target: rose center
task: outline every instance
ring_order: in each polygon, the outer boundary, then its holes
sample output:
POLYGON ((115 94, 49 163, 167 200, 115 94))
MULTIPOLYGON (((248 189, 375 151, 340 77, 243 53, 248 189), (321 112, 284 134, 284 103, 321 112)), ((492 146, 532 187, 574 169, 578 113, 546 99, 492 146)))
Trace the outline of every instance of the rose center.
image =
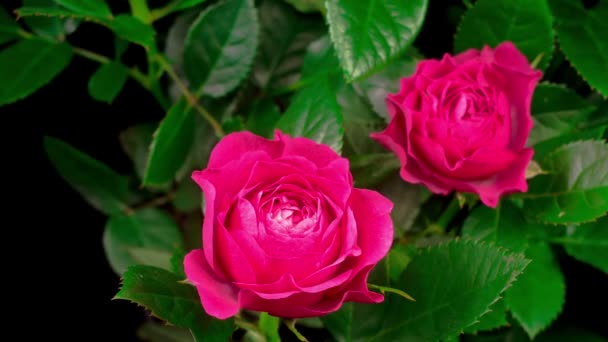
POLYGON ((266 220, 269 227, 276 232, 285 233, 291 235, 296 235, 304 232, 310 229, 317 220, 315 210, 298 200, 287 198, 289 197, 283 195, 275 197, 270 201, 266 211, 266 220))

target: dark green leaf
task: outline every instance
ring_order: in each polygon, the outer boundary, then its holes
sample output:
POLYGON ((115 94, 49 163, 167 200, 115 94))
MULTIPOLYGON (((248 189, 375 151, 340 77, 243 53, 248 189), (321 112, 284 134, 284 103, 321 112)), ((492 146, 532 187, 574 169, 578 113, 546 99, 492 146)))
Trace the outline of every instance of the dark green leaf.
POLYGON ((351 171, 353 176, 355 186, 361 188, 368 188, 373 187, 383 182, 389 176, 398 171, 400 167, 400 161, 391 153, 387 152, 383 153, 354 155, 349 158, 351 171))
POLYGON ((41 40, 33 39, 18 42, 0 51, 0 74, 3 80, 10 80, 10 82, 2 82, 0 85, 0 106, 14 102, 30 95, 43 86, 51 81, 55 77, 70 63, 72 55, 72 49, 67 43, 53 43, 41 40))
POLYGON ((309 138, 317 142, 328 145, 338 153, 341 152, 343 141, 343 119, 341 111, 336 99, 336 89, 329 78, 325 77, 299 91, 296 95, 286 112, 281 118, 277 124, 277 128, 293 136, 301 136, 309 138))
POLYGON ((330 39, 327 35, 326 35, 311 43, 308 47, 303 63, 300 83, 301 82, 309 84, 315 81, 317 77, 326 77, 330 74, 336 74, 340 73, 340 66, 330 39))
POLYGON ((177 188, 173 202, 176 209, 182 212, 188 212, 200 208, 202 199, 202 194, 201 190, 197 184, 193 180, 189 179, 185 179, 185 180, 181 182, 177 188))
POLYGON ((146 249, 156 251, 165 252, 163 264, 169 267, 171 254, 175 248, 183 245, 182 239, 177 224, 167 213, 155 208, 145 208, 131 213, 116 213, 111 216, 104 231, 103 242, 107 258, 113 270, 120 275, 130 266, 151 260, 153 264, 158 264, 158 254, 153 258, 149 258, 136 250, 135 258, 130 249, 146 249), (140 259, 145 256, 146 261, 140 259))
POLYGON ((513 315, 532 339, 541 331, 548 327, 561 311, 565 300, 565 282, 559 266, 549 246, 545 244, 537 244, 529 247, 525 254, 531 261, 526 270, 506 293, 505 300, 508 307, 513 315))
POLYGON ((507 320, 507 310, 504 299, 500 299, 500 300, 490 306, 490 311, 479 318, 478 322, 464 329, 465 333, 476 333, 476 332, 492 330, 509 325, 509 323, 507 320))
POLYGON ((484 206, 479 206, 472 211, 463 224, 462 232, 462 236, 471 239, 493 243, 516 252, 523 252, 527 246, 527 237, 537 230, 542 229, 541 225, 537 223, 532 223, 527 221, 523 210, 517 207, 511 201, 501 201, 498 207, 494 209, 484 206))
POLYGON ((97 18, 112 19, 112 14, 110 9, 104 0, 85 0, 87 1, 79 0, 53 0, 58 4, 76 13, 97 18))
POLYGON ((153 46, 155 33, 152 27, 147 25, 138 19, 132 16, 123 14, 117 16, 112 20, 107 23, 108 27, 117 35, 124 39, 142 46, 148 49, 153 46))
MULTIPOLYGON (((421 187, 416 185, 405 182, 401 179, 397 172, 393 172, 393 174, 381 184, 379 188, 381 193, 390 199, 398 209, 391 212, 391 216, 393 220, 396 235, 400 235, 409 230, 413 224, 420 211, 421 200, 420 191, 421 187)), ((369 167, 380 167, 378 165, 369 167)))
POLYGON ((172 181, 175 177, 177 172, 184 164, 194 141, 195 127, 195 122, 194 113, 188 108, 185 101, 180 101, 171 108, 159 126, 154 136, 154 139, 150 148, 150 153, 143 182, 146 185, 151 185, 162 186, 172 181))
POLYGON ((580 141, 560 147, 548 156, 540 163, 543 170, 548 171, 548 175, 540 175, 530 180, 528 192, 525 196, 525 208, 527 212, 534 213, 542 222, 562 224, 587 222, 603 215, 608 211, 608 145, 599 141, 580 141))
POLYGON ((232 335, 233 320, 223 320, 211 319, 204 314, 199 297, 194 287, 181 282, 181 278, 170 272, 150 266, 138 265, 129 268, 123 277, 123 285, 114 298, 128 300, 146 307, 156 316, 176 326, 191 329, 195 341, 224 342, 232 335))
POLYGON ((399 297, 392 298, 381 304, 375 305, 344 306, 340 311, 322 318, 330 332, 340 341, 431 341, 440 340, 459 333, 488 312, 488 308, 500 298, 500 294, 508 287, 522 271, 529 262, 520 254, 512 254, 487 244, 457 240, 449 243, 429 248, 415 257, 406 268, 395 287, 405 291, 415 298, 416 302, 407 301, 399 297))
POLYGON ((532 63, 540 54, 542 58, 538 67, 543 70, 548 66, 553 52, 554 33, 552 27, 552 19, 550 10, 545 0, 532 1, 522 0, 477 0, 473 8, 468 10, 462 19, 458 33, 455 38, 455 52, 461 52, 469 48, 481 48, 486 44, 493 47, 505 41, 512 41, 532 63))
POLYGON ((54 138, 48 137, 44 137, 44 147, 48 157, 62 178, 79 192, 92 206, 105 213, 111 214, 120 212, 126 208, 126 202, 128 195, 128 183, 127 178, 115 172, 105 165, 65 143, 54 138))
POLYGON ((23 0, 23 7, 18 9, 16 12, 18 17, 32 16, 23 19, 32 32, 36 33, 37 35, 55 40, 62 41, 65 39, 64 21, 58 16, 50 17, 46 17, 46 12, 61 11, 60 9, 53 0, 23 0), (29 15, 28 12, 34 12, 29 15))
POLYGON ((20 30, 20 26, 17 23, 15 18, 7 13, 1 6, 0 9, 0 44, 4 44, 19 38, 18 30, 20 30))
MULTIPOLYGON (((200 115, 194 115, 194 138, 193 143, 187 154, 186 160, 178 171, 176 176, 178 181, 185 181, 184 178, 189 181, 193 170, 197 170, 204 169, 207 165, 208 160, 212 149, 218 141, 218 139, 213 130, 206 120, 200 115)), ((216 113, 215 109, 213 112, 216 113)))
MULTIPOLYGON (((132 259, 130 264, 141 264, 153 266, 167 270, 171 270, 171 253, 165 250, 161 250, 148 248, 132 247, 125 248, 132 259)), ((127 269, 125 267, 123 271, 127 269)))
POLYGON ((183 10, 203 3, 207 0, 180 0, 174 3, 176 4, 173 6, 173 10, 183 10))
POLYGON ((250 107, 250 112, 247 114, 246 129, 256 134, 270 139, 273 136, 275 127, 282 114, 277 107, 271 100, 267 98, 256 102, 250 107))
POLYGON ((608 340, 601 336, 595 334, 591 332, 571 327, 566 327, 564 328, 552 329, 548 332, 540 335, 533 341, 538 342, 571 342, 575 341, 588 342, 605 342, 608 340))
POLYGON ((123 65, 117 62, 112 62, 110 63, 104 64, 94 73, 89 81, 88 86, 89 92, 92 97, 99 101, 111 103, 118 94, 119 94, 128 78, 128 69, 123 65))
POLYGON ((245 130, 245 125, 241 116, 233 116, 226 118, 222 123, 222 127, 223 131, 227 134, 234 132, 236 132, 245 130))
POLYGON ((177 247, 179 248, 174 249, 174 251, 172 255, 170 260, 171 266, 171 271, 184 279, 186 278, 184 267, 183 262, 184 264, 184 259, 187 253, 183 248, 177 247))
POLYGON ((283 0, 290 4, 294 7, 299 11, 306 13, 311 12, 319 12, 317 11, 325 12, 324 0, 283 0))
POLYGON ((577 126, 583 120, 593 111, 594 107, 580 97, 573 91, 561 85, 551 84, 539 84, 536 89, 533 96, 531 108, 534 124, 527 143, 529 145, 535 145, 542 141, 557 137, 566 133, 572 132, 577 126))
POLYGON ((257 14, 252 0, 226 0, 201 13, 192 26, 187 36, 184 48, 184 70, 197 94, 204 94, 216 97, 220 97, 237 87, 249 71, 255 55, 258 42, 258 23, 257 14))
POLYGON ((559 147, 576 141, 587 140, 600 140, 606 130, 607 126, 583 130, 585 131, 577 131, 546 140, 544 140, 534 146, 534 158, 537 160, 543 160, 548 155, 559 147))
POLYGON ((596 221, 578 226, 573 226, 568 228, 566 236, 557 242, 564 244, 567 253, 580 261, 585 262, 599 269, 608 274, 608 216, 604 216, 596 221))
POLYGON ((549 0, 549 4, 554 15, 560 47, 570 62, 588 83, 602 94, 608 96, 608 51, 608 40, 604 37, 608 30, 608 21, 604 18, 608 18, 608 1, 599 1, 592 9, 584 9, 582 1, 562 0, 549 0))
POLYGON ((366 1, 336 0, 327 2, 327 20, 329 24, 331 37, 337 52, 342 67, 349 81, 365 75, 371 71, 382 66, 407 48, 413 41, 423 23, 428 3, 428 0, 411 0, 407 1, 395 0, 378 0, 366 1))
POLYGON ((192 342, 194 341, 191 333, 187 329, 175 327, 176 326, 163 325, 151 322, 146 322, 138 329, 137 333, 138 337, 144 341, 153 342, 192 342))
POLYGON ((359 83, 363 93, 371 104, 375 112, 388 122, 390 119, 386 106, 386 98, 389 93, 396 93, 400 87, 400 79, 410 75, 414 72, 417 64, 421 58, 414 48, 410 48, 404 55, 397 58, 380 71, 375 73, 359 83))
POLYGON ((384 265, 386 268, 389 279, 388 285, 392 286, 392 285, 397 283, 401 274, 409 264, 413 258, 416 254, 416 248, 410 244, 411 245, 405 245, 397 243, 394 243, 389 252, 389 253, 383 260, 384 265))
POLYGON ((266 342, 280 342, 281 340, 278 331, 280 323, 280 318, 271 316, 265 312, 262 312, 260 315, 258 326, 266 338, 266 342))
POLYGON ((310 17, 300 15, 280 0, 264 0, 259 8, 261 36, 260 41, 260 47, 254 68, 254 75, 261 88, 266 89, 270 86, 274 88, 283 87, 293 83, 298 80, 307 46, 320 35, 323 26, 321 22, 310 17))
POLYGON ((153 139, 153 135, 159 124, 151 123, 145 123, 143 124, 135 125, 122 132, 119 137, 120 142, 124 152, 126 153, 133 162, 135 171, 139 178, 139 179, 143 179, 147 162, 149 157, 149 149, 153 139))

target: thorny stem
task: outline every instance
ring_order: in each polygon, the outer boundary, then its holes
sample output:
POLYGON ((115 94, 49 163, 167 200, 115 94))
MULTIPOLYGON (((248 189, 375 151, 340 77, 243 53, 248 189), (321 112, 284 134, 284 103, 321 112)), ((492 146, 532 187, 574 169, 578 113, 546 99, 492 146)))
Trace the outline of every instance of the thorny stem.
POLYGON ((191 107, 200 113, 207 122, 211 125, 215 132, 218 137, 224 136, 225 134, 219 122, 202 106, 198 102, 196 97, 188 88, 177 74, 173 68, 167 60, 162 56, 158 55, 156 59, 160 63, 162 68, 166 71, 169 76, 176 84, 180 89, 183 95, 186 99, 191 107))

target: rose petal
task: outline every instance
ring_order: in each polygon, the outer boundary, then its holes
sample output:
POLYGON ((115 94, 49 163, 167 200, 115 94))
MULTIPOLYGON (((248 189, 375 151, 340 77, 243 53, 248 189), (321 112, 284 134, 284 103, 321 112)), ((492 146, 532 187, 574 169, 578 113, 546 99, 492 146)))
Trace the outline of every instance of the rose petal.
POLYGON ((256 135, 247 131, 242 131, 229 134, 222 138, 218 144, 212 149, 208 164, 208 168, 220 168, 231 161, 238 160, 243 156, 251 152, 259 152, 263 151, 273 159, 282 155, 285 147, 283 141, 278 140, 272 141, 256 135))
POLYGON ((320 168, 324 167, 335 160, 341 158, 337 153, 328 146, 323 144, 319 144, 307 138, 298 137, 291 139, 287 136, 277 131, 276 138, 284 143, 285 147, 282 156, 300 156, 305 158, 316 164, 320 168))
POLYGON ((235 315, 239 312, 240 308, 237 295, 238 289, 229 283, 221 279, 217 275, 210 267, 202 250, 194 250, 187 254, 184 260, 184 270, 189 281, 194 284, 200 297, 203 308, 208 314, 219 319, 225 319, 235 315))

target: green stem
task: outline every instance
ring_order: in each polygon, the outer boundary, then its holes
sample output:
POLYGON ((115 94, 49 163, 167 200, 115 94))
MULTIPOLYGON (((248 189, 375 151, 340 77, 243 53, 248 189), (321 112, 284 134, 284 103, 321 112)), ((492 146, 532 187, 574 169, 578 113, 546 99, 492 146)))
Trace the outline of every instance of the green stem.
POLYGON ((129 5, 130 5, 133 16, 139 19, 145 23, 149 25, 152 21, 152 16, 146 0, 129 0, 129 5))
POLYGON ((263 336, 263 334, 258 327, 254 324, 242 319, 237 317, 236 319, 235 317, 235 325, 245 330, 252 331, 256 332, 263 336))
POLYGON ((368 283, 368 287, 372 289, 375 289, 379 291, 383 294, 385 294, 385 292, 393 293, 398 295, 408 300, 412 301, 416 301, 412 296, 401 290, 390 287, 387 287, 368 283))
POLYGON ((445 231, 449 224, 460 210, 460 205, 455 195, 451 200, 447 208, 443 212, 437 220, 436 225, 445 231))
POLYGON ((163 7, 151 10, 151 20, 154 21, 158 20, 172 13, 177 5, 181 2, 180 0, 176 0, 171 2, 163 7))
POLYGON ((202 106, 198 102, 196 97, 188 88, 177 74, 173 68, 167 60, 161 55, 157 55, 157 59, 162 67, 176 84, 188 102, 190 106, 200 113, 205 120, 210 124, 218 137, 222 138, 225 134, 219 122, 202 106))
MULTIPOLYGON (((72 49, 75 54, 90 60, 97 62, 101 64, 107 64, 112 62, 112 60, 106 56, 96 53, 92 51, 77 47, 72 47, 72 49)), ((150 90, 149 82, 147 76, 143 74, 140 70, 135 67, 133 67, 128 70, 130 76, 144 87, 145 89, 150 90)))
POLYGON ((295 326, 297 320, 293 319, 284 319, 283 321, 289 330, 297 337, 299 341, 304 342, 308 342, 308 339, 299 332, 295 326))

